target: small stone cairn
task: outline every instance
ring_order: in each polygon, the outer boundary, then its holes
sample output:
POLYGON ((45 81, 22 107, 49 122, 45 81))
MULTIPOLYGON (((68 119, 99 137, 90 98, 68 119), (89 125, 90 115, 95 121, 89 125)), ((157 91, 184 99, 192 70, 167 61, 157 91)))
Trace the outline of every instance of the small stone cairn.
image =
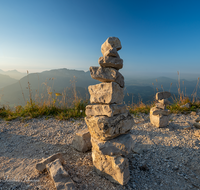
POLYGON ((157 92, 156 95, 156 100, 157 102, 155 106, 150 109, 150 120, 151 124, 152 124, 157 127, 166 127, 168 125, 169 121, 170 114, 170 110, 168 110, 166 109, 166 105, 168 105, 170 103, 167 98, 169 98, 171 95, 171 93, 166 91, 164 92, 157 92))
POLYGON ((200 129, 200 117, 198 117, 195 121, 195 123, 193 125, 196 127, 194 128, 200 129))
POLYGON ((131 152, 133 145, 133 140, 130 134, 127 134, 135 122, 123 103, 123 99, 124 77, 117 71, 123 67, 123 60, 121 60, 117 51, 122 48, 120 40, 116 37, 110 37, 101 45, 101 51, 104 56, 99 58, 99 63, 100 67, 90 67, 90 73, 92 78, 101 81, 102 83, 94 85, 88 87, 90 95, 90 101, 91 105, 86 106, 86 115, 85 120, 91 135, 93 165, 97 173, 105 177, 111 181, 119 184, 124 185, 129 181, 130 175, 128 158, 125 157, 131 152))

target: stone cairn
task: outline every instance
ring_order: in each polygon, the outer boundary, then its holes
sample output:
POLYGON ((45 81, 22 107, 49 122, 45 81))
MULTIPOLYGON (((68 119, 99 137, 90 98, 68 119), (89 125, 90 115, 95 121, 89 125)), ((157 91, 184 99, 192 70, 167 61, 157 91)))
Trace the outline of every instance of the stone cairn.
POLYGON ((166 127, 168 125, 169 121, 170 114, 170 110, 168 110, 166 109, 166 105, 168 105, 170 103, 167 98, 169 98, 171 95, 171 93, 166 91, 164 92, 157 92, 156 95, 156 99, 157 103, 156 103, 154 108, 153 106, 150 110, 150 120, 151 124, 152 124, 157 127, 166 127))
POLYGON ((90 95, 90 103, 93 104, 86 107, 86 115, 85 120, 91 135, 93 165, 97 173, 105 177, 111 181, 119 184, 124 185, 129 181, 130 176, 128 158, 125 157, 131 152, 133 144, 133 140, 130 134, 127 134, 134 124, 134 120, 123 103, 123 99, 124 77, 117 71, 123 67, 123 61, 116 52, 122 48, 120 40, 116 37, 110 37, 101 45, 101 51, 104 56, 99 58, 99 63, 100 67, 90 67, 90 73, 92 78, 98 80, 103 83, 92 85, 88 87, 90 95))

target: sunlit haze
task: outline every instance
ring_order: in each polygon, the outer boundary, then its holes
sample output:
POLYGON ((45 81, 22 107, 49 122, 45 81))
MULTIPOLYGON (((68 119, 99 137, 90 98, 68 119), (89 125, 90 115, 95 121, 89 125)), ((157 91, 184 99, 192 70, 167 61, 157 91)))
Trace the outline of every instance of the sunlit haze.
POLYGON ((127 1, 108 1, 104 0, 98 1, 77 0, 73 1, 63 0, 36 0, 32 1, 22 0, 0 0, 0 24, 1 28, 0 33, 1 38, 0 43, 0 69, 5 71, 15 69, 21 72, 40 72, 46 70, 64 68, 82 70, 87 71, 90 66, 98 66, 98 59, 101 55, 101 45, 108 37, 113 36, 118 37, 122 44, 122 48, 119 52, 120 57, 124 60, 124 67, 120 72, 133 75, 142 72, 146 73, 157 72, 174 72, 178 71, 183 72, 197 73, 200 69, 200 1, 194 1, 155 0, 127 1))

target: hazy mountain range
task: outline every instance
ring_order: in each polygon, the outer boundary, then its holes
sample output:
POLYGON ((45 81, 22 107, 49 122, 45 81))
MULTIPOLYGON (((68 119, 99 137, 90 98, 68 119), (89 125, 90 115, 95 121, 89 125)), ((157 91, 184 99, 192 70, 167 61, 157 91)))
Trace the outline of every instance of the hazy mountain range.
POLYGON ((27 73, 23 73, 16 71, 18 70, 14 70, 4 71, 0 69, 0 74, 6 75, 9 76, 14 79, 18 80, 27 75, 25 74, 27 73))
MULTIPOLYGON (((55 93, 66 93, 65 97, 69 103, 73 101, 72 100, 74 85, 75 84, 78 97, 85 99, 89 97, 88 90, 88 85, 93 85, 99 83, 99 81, 92 79, 89 71, 86 72, 78 70, 70 70, 65 68, 63 69, 59 69, 41 72, 42 73, 31 73, 27 75, 25 73, 21 73, 15 70, 14 71, 4 72, 4 74, 0 74, 0 104, 10 105, 11 107, 15 105, 25 105, 25 102, 30 99, 30 93, 33 100, 40 101, 46 100, 50 97, 50 93, 55 100, 55 93), (19 80, 9 77, 14 73, 15 78, 17 76, 21 76, 23 77, 19 80)), ((124 76, 125 80, 124 100, 127 104, 136 103, 142 100, 145 104, 146 103, 153 101, 155 94, 157 90, 161 91, 165 90, 177 94, 179 85, 178 80, 173 79, 165 77, 151 78, 133 78, 124 76)), ((190 96, 197 87, 197 92, 200 91, 197 85, 197 80, 190 81, 181 79, 180 81, 181 89, 186 95, 190 96)), ((59 96, 56 100, 61 100, 63 96, 59 96)))

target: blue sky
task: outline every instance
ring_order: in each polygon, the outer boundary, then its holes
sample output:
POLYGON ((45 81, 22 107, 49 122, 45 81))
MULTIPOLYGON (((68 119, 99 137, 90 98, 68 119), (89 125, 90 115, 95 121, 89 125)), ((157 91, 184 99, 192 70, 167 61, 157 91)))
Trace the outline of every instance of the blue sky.
POLYGON ((0 69, 5 70, 9 70, 16 69, 22 72, 38 72, 46 70, 62 68, 84 70, 88 70, 90 66, 98 66, 98 59, 101 55, 101 45, 109 36, 115 36, 119 38, 123 47, 119 52, 120 57, 124 60, 124 66, 121 72, 125 74, 133 74, 143 72, 174 72, 178 71, 185 72, 198 73, 200 69, 200 1, 168 0, 146 0, 114 1, 104 0, 100 1, 88 0, 0 0, 0 69))

